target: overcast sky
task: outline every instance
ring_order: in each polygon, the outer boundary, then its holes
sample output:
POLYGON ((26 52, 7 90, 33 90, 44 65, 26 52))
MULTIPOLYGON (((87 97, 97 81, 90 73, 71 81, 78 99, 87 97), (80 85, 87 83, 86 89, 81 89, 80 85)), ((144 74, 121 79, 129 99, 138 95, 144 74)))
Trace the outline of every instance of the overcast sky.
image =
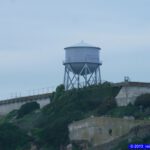
POLYGON ((88 43, 102 48, 100 59, 103 61, 102 72, 102 79, 114 82, 118 82, 123 80, 124 76, 129 76, 132 81, 143 81, 150 82, 150 4, 150 0, 0 0, 0 99, 12 96, 16 92, 21 93, 30 92, 34 89, 41 89, 47 87, 54 87, 62 83, 64 69, 62 62, 64 59, 64 52, 63 48, 79 42, 83 40, 88 43))

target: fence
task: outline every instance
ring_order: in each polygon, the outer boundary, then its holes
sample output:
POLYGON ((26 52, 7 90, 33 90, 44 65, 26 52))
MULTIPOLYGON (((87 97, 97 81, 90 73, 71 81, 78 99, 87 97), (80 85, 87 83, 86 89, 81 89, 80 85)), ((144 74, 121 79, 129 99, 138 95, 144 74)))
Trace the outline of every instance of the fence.
POLYGON ((49 93, 52 93, 54 90, 55 92, 56 86, 50 86, 52 87, 48 87, 36 89, 28 90, 21 92, 13 92, 9 94, 6 96, 2 96, 1 95, 0 100, 6 100, 15 98, 24 97, 38 95, 49 93))

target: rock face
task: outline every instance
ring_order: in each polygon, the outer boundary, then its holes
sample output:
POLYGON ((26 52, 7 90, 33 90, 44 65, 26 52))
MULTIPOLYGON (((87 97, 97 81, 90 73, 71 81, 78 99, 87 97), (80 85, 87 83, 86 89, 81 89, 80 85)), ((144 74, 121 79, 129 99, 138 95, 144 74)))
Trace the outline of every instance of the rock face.
POLYGON ((129 139, 131 143, 133 138, 138 138, 140 139, 150 136, 150 125, 140 125, 138 126, 137 126, 131 129, 128 133, 129 134, 126 134, 108 143, 93 147, 92 148, 91 150, 110 150, 115 148, 121 141, 128 140, 129 142, 129 139))
POLYGON ((105 144, 115 140, 127 134, 133 128, 137 126, 144 125, 150 125, 150 121, 136 120, 116 118, 106 117, 91 117, 93 118, 89 118, 76 122, 75 122, 69 125, 69 136, 71 141, 75 143, 79 143, 81 141, 86 141, 86 143, 88 143, 93 147, 105 144))
POLYGON ((124 82, 122 83, 118 83, 114 85, 117 86, 122 86, 121 90, 120 91, 116 97, 116 99, 115 97, 118 106, 126 106, 130 103, 134 104, 135 101, 137 97, 143 94, 150 93, 150 83, 134 82, 124 82))
POLYGON ((37 145, 32 145, 30 150, 38 150, 36 146, 37 145))

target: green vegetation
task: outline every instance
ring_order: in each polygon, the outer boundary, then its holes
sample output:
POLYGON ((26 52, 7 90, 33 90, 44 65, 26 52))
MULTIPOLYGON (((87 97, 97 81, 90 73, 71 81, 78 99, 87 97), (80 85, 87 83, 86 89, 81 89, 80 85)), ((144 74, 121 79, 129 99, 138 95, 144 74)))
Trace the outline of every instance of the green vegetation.
MULTIPOLYGON (((105 84, 95 86, 91 86, 80 89, 73 89, 65 92, 63 85, 58 86, 55 93, 54 91, 51 95, 51 104, 47 105, 47 106, 40 110, 39 107, 39 105, 35 102, 24 104, 19 110, 15 110, 11 112, 4 118, 0 119, 0 145, 0 149, 7 150, 7 146, 12 143, 13 139, 18 140, 14 147, 13 143, 10 150, 24 150, 31 142, 36 143, 37 146, 43 150, 58 150, 62 147, 68 145, 69 141, 68 125, 74 121, 76 121, 92 116, 101 116, 106 115, 116 117, 133 116, 138 119, 148 119, 150 116, 150 107, 145 106, 145 102, 142 106, 144 106, 141 108, 141 101, 139 104, 139 100, 136 101, 136 105, 129 105, 125 107, 117 107, 116 104, 115 97, 118 93, 121 87, 115 87, 111 86, 108 82, 104 83, 105 84), (4 125, 7 127, 4 130, 4 125), (30 136, 27 136, 27 133, 29 133, 30 136), (3 131, 8 130, 5 132, 3 131)), ((126 142, 122 142, 118 147, 125 147, 126 142)), ((145 138, 144 140, 150 142, 149 138, 145 138)), ((78 149, 76 146, 74 149, 78 149)))
POLYGON ((36 102, 29 102, 31 103, 27 103, 21 106, 22 107, 18 110, 17 115, 18 113, 17 118, 20 118, 34 111, 35 110, 40 108, 40 105, 36 102))
POLYGON ((150 119, 150 108, 143 108, 142 110, 140 106, 129 105, 127 106, 117 107, 113 109, 112 109, 106 113, 106 115, 114 117, 118 117, 121 118, 125 116, 132 116, 136 119, 150 119))
POLYGON ((135 102, 135 105, 138 106, 143 106, 141 107, 146 108, 150 107, 150 94, 144 94, 138 97, 137 98, 135 102))
POLYGON ((121 117, 121 118, 125 116, 134 116, 135 117, 139 112, 139 108, 135 106, 131 105, 127 106, 117 107, 111 110, 107 113, 107 115, 115 117, 121 117))
POLYGON ((20 129, 16 126, 12 124, 8 123, 4 123, 0 125, 0 149, 3 150, 27 150, 25 149, 29 148, 29 144, 30 138, 20 129))

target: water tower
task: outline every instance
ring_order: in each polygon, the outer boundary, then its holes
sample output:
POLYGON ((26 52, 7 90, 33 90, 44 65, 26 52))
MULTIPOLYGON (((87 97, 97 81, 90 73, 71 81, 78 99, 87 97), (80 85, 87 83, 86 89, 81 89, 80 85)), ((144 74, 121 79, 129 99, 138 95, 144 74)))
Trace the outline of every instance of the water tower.
POLYGON ((101 49, 101 48, 94 46, 92 46, 82 41, 81 43, 71 46, 64 48, 65 50, 65 60, 63 64, 65 66, 64 77, 64 85, 66 90, 68 90, 74 88, 78 88, 95 84, 97 84, 101 83, 101 79, 100 66, 102 65, 100 61, 99 53, 101 49))

